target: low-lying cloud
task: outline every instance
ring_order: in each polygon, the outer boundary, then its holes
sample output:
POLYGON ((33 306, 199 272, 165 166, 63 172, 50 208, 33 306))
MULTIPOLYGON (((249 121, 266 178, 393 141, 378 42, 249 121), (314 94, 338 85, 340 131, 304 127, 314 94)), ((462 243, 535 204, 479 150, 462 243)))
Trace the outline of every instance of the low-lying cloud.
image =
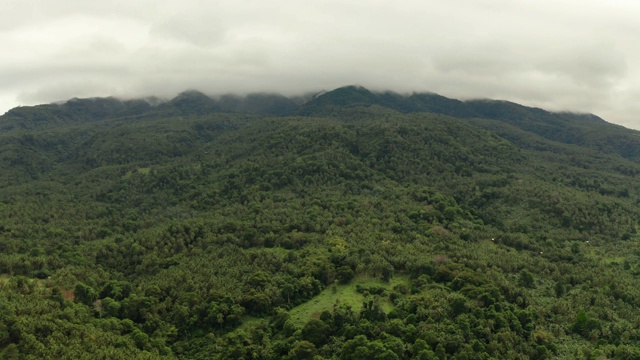
POLYGON ((360 3, 326 0, 311 2, 236 0, 207 1, 187 0, 176 2, 140 0, 135 2, 125 1, 34 0, 29 2, 10 0, 0 3, 0 42, 4 50, 0 62, 0 113, 14 106, 53 102, 74 97, 115 96, 130 97, 155 95, 168 98, 186 89, 197 89, 210 94, 274 91, 289 95, 353 84, 357 84, 376 90, 392 90, 400 92, 430 91, 457 98, 499 98, 555 110, 593 112, 609 121, 640 129, 640 119, 636 119, 636 96, 640 91, 640 48, 634 36, 639 31, 640 6, 626 1, 560 1, 516 2, 507 0, 391 1, 374 0, 360 3))

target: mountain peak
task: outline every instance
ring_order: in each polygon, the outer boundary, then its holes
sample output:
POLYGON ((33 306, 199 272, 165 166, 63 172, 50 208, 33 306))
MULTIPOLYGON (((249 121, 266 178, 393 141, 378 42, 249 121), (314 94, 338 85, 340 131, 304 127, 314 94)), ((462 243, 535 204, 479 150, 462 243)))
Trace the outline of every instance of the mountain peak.
POLYGON ((177 96, 166 103, 160 105, 158 108, 164 111, 175 112, 185 115, 202 115, 208 113, 217 111, 216 101, 201 92, 194 90, 188 90, 181 93, 177 96))

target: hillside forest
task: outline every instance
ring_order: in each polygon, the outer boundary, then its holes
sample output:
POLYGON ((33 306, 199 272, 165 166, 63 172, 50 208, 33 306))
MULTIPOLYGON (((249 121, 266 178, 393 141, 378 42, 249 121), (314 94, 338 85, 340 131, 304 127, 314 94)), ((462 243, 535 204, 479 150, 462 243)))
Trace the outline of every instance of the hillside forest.
POLYGON ((374 93, 354 85, 313 96, 290 98, 270 94, 212 97, 190 90, 171 100, 72 99, 64 103, 11 109, 0 120, 0 359, 442 359, 640 359, 640 181, 640 134, 588 114, 556 113, 502 101, 485 100, 459 101, 432 94, 374 93))

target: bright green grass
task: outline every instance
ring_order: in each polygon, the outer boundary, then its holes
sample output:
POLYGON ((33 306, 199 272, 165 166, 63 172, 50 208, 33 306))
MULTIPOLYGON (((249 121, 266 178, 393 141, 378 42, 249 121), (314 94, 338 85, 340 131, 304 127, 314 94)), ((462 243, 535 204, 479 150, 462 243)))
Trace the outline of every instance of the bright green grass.
MULTIPOLYGON (((348 284, 342 285, 330 286, 318 295, 307 302, 292 309, 289 312, 292 321, 298 326, 302 326, 311 319, 319 317, 321 313, 325 310, 331 311, 336 302, 350 306, 356 313, 361 310, 365 297, 356 291, 356 286, 360 285, 368 287, 373 286, 380 286, 390 290, 395 286, 399 284, 408 284, 408 278, 398 276, 393 278, 387 283, 380 280, 366 277, 357 277, 348 284)), ((387 313, 392 310, 394 306, 385 295, 381 305, 382 309, 387 313)))
POLYGON ((601 262, 605 264, 606 265, 619 265, 623 264, 626 258, 622 256, 616 256, 612 257, 608 257, 602 258, 601 262))
MULTIPOLYGON (((146 167, 142 168, 137 168, 136 171, 141 174, 146 175, 150 173, 151 169, 150 167, 146 167)), ((129 178, 133 175, 133 171, 129 171, 121 178, 125 179, 127 179, 129 178)))
POLYGON ((255 325, 257 323, 264 320, 264 319, 259 318, 247 315, 241 317, 241 324, 238 328, 238 330, 245 330, 249 329, 255 325))
POLYGON ((626 249, 596 248, 588 246, 583 245, 581 249, 582 253, 587 257, 607 266, 616 265, 621 265, 627 260, 632 259, 626 254, 632 254, 631 249, 626 249))

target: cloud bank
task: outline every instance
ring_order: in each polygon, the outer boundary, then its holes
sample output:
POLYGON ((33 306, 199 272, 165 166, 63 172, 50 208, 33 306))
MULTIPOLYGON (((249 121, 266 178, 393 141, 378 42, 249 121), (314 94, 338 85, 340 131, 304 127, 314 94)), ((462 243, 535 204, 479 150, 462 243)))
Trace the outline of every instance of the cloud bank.
POLYGON ((529 2, 507 0, 393 1, 371 0, 364 2, 321 0, 312 2, 283 0, 153 1, 5 0, 0 5, 0 45, 4 49, 0 61, 0 114, 14 106, 47 103, 75 97, 108 96, 134 97, 151 95, 170 97, 186 89, 197 89, 210 94, 268 91, 292 95, 356 83, 374 90, 393 90, 399 92, 429 91, 456 98, 485 98, 504 99, 548 109, 592 112, 612 122, 639 129, 637 96, 640 92, 640 46, 635 39, 640 30, 640 5, 629 1, 562 0, 529 2))

